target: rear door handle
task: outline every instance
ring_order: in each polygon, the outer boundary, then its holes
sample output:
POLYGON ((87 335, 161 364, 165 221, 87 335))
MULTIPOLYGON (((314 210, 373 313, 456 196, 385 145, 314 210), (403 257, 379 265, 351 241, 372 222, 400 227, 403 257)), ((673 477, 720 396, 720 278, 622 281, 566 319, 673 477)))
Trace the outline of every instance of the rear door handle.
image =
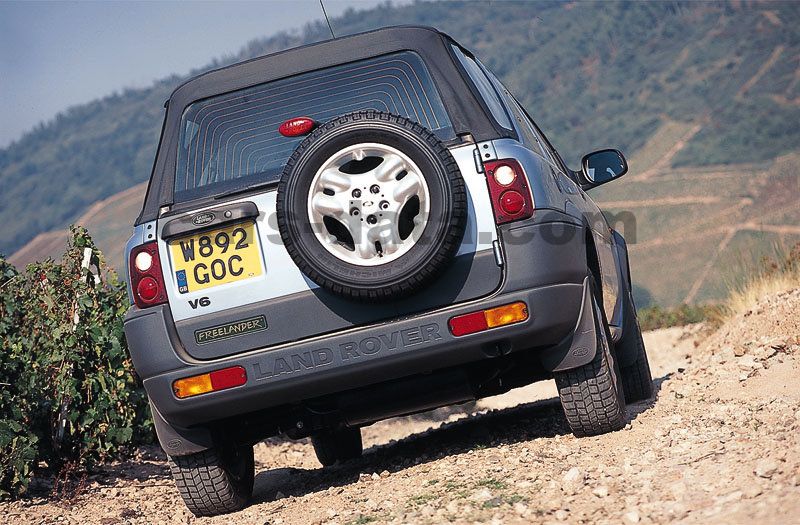
POLYGON ((166 240, 193 232, 215 228, 223 225, 255 218, 260 214, 255 202, 245 201, 206 210, 171 220, 164 225, 161 237, 166 240))

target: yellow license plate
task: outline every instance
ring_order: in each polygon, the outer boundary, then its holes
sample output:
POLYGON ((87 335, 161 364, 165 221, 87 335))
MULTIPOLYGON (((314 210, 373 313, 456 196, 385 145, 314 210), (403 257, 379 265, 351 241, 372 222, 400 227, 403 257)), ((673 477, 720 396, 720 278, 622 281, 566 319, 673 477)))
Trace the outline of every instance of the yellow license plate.
POLYGON ((179 293, 188 293, 261 275, 262 269, 260 254, 254 223, 248 222, 177 239, 169 243, 179 293))

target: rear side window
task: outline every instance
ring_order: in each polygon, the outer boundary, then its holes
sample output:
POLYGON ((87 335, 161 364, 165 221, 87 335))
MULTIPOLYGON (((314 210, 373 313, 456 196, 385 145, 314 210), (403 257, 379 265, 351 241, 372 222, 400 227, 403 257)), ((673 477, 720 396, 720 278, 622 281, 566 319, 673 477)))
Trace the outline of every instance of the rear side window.
POLYGON ((453 130, 444 106, 421 56, 409 51, 405 51, 294 76, 196 102, 190 105, 183 114, 175 182, 174 201, 180 202, 243 188, 255 184, 277 181, 286 162, 303 137, 284 137, 278 131, 280 124, 293 117, 309 117, 320 123, 353 111, 372 109, 402 115, 423 125, 444 140, 454 138, 453 130))
POLYGON ((499 124, 506 129, 513 130, 511 122, 496 91, 480 65, 473 59, 464 54, 462 50, 453 45, 454 52, 476 87, 492 115, 499 124))

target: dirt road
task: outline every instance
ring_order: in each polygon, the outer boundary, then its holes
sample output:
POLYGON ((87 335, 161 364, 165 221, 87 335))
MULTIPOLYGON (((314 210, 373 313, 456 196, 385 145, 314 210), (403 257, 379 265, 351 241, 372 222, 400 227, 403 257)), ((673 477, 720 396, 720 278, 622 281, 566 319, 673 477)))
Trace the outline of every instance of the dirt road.
POLYGON ((576 439, 568 431, 551 384, 540 384, 454 410, 387 421, 364 429, 366 453, 362 460, 322 470, 308 442, 269 441, 256 447, 257 475, 253 505, 238 514, 197 520, 183 507, 158 449, 145 450, 140 461, 111 466, 90 479, 85 493, 70 504, 36 499, 0 505, 0 522, 97 524, 140 523, 252 524, 481 523, 569 522, 574 523, 800 523, 800 289, 770 298, 708 337, 699 327, 668 329, 645 334, 658 390, 656 400, 629 406, 632 421, 625 430, 601 437, 576 439))

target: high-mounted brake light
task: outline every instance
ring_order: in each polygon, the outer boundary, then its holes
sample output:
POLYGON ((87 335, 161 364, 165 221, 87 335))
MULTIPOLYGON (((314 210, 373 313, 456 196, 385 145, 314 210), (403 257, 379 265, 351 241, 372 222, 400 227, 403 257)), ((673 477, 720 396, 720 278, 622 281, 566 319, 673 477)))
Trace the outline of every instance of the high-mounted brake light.
POLYGON ((456 316, 450 319, 448 324, 451 333, 455 336, 461 336, 475 333, 498 327, 522 322, 527 320, 529 316, 527 305, 523 302, 517 302, 500 306, 489 309, 456 316))
POLYGON ((534 212, 534 202, 524 172, 519 162, 514 159, 499 159, 501 160, 489 161, 484 163, 496 224, 502 224, 532 217, 534 212))
POLYGON ((316 125, 316 122, 312 119, 308 117, 296 117, 285 121, 280 125, 278 130, 280 134, 286 137, 292 137, 301 136, 310 133, 316 125))
POLYGON ((223 390, 243 385, 247 382, 247 375, 245 369, 240 366, 235 366, 203 374, 179 379, 173 382, 173 391, 176 397, 181 399, 203 394, 210 392, 223 390))
POLYGON ((134 302, 140 309, 153 306, 167 302, 166 288, 163 280, 157 242, 149 242, 136 247, 131 251, 129 265, 129 275, 134 302))

